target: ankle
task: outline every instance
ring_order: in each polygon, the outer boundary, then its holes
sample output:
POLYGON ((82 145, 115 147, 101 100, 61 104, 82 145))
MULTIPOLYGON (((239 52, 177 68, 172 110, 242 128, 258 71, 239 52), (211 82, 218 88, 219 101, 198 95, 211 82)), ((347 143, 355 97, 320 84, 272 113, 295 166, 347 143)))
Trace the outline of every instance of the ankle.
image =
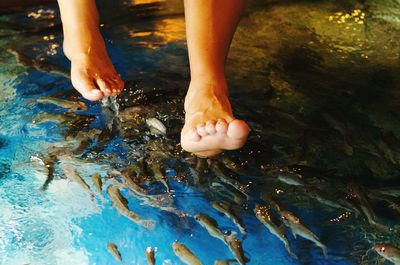
POLYGON ((71 61, 77 58, 87 57, 91 54, 96 54, 96 56, 103 54, 107 55, 106 51, 105 44, 100 32, 97 30, 91 30, 89 31, 83 31, 73 35, 67 34, 66 33, 64 37, 63 48, 65 56, 71 61))

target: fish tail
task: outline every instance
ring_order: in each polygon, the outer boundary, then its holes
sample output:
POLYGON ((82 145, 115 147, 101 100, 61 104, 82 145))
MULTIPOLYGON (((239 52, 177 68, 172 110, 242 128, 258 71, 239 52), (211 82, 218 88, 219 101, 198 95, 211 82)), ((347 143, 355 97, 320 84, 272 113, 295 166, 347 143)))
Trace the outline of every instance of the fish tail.
POLYGON ((297 260, 298 259, 297 255, 293 252, 290 246, 288 241, 285 242, 285 247, 287 251, 291 257, 297 260))
POLYGON ((320 243, 319 242, 318 247, 320 247, 323 253, 324 257, 327 257, 328 256, 327 249, 327 248, 324 244, 320 243))

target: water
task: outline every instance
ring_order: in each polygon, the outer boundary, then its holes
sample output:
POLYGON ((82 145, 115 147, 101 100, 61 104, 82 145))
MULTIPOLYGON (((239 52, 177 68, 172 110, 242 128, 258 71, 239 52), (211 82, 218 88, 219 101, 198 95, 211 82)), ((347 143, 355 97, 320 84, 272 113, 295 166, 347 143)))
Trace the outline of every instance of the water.
MULTIPOLYGON (((179 2, 171 1, 160 3, 152 1, 108 3, 101 3, 103 32, 111 58, 126 82, 126 89, 117 99, 119 114, 113 107, 85 101, 73 90, 67 77, 69 65, 62 53, 62 36, 58 12, 55 6, 35 7, 25 11, 3 13, 0 17, 0 68, 0 260, 2 264, 117 264, 105 248, 108 242, 116 243, 123 257, 124 264, 146 264, 145 249, 149 246, 156 248, 156 264, 182 264, 172 251, 171 244, 176 240, 188 246, 204 264, 213 264, 215 259, 232 259, 232 254, 223 242, 210 236, 191 216, 200 212, 206 213, 217 220, 223 231, 239 231, 233 223, 211 207, 210 200, 230 200, 248 230, 248 236, 243 242, 243 247, 252 264, 367 264, 382 263, 370 249, 376 242, 389 242, 400 247, 399 212, 373 194, 380 189, 399 186, 400 141, 399 96, 399 47, 398 1, 357 1, 251 1, 236 34, 228 60, 228 72, 232 101, 236 115, 247 120, 252 130, 248 144, 242 150, 226 153, 225 157, 236 159, 245 165, 239 177, 240 182, 249 186, 248 199, 216 178, 211 169, 202 174, 195 165, 196 160, 179 149, 179 132, 183 122, 183 99, 189 78, 182 7, 179 2), (105 176, 112 170, 121 170, 143 158, 149 163, 149 154, 165 153, 168 158, 160 163, 166 171, 173 194, 174 207, 188 216, 184 217, 149 206, 125 189, 121 192, 129 200, 129 207, 143 218, 156 220, 155 230, 146 230, 121 215, 112 207, 104 189, 115 182, 105 176), (309 229, 313 231, 328 248, 328 257, 323 256, 321 250, 308 241, 293 237, 288 228, 286 233, 298 261, 289 256, 282 244, 255 217, 253 211, 255 203, 263 203, 259 193, 269 191, 286 209, 295 213, 309 229), (277 180, 279 170, 299 173, 314 188, 342 199, 349 183, 360 185, 369 196, 380 223, 393 229, 388 231, 369 224, 362 215, 358 216, 325 205, 312 198, 301 188, 288 185, 277 180), (57 161, 54 165, 54 178, 44 190, 48 170, 43 163, 51 154, 65 155, 96 194, 96 202, 77 184, 66 179, 57 161), (86 102, 90 109, 73 114, 56 105, 39 103, 36 99, 50 96, 86 102), (144 121, 148 118, 157 118, 167 126, 167 136, 152 133, 144 121), (90 178, 95 171, 104 177, 103 203, 90 178), (77 148, 77 139, 86 140, 77 148)), ((161 183, 144 183, 151 194, 166 193, 161 183)), ((389 197, 393 203, 399 204, 399 197, 389 197)))

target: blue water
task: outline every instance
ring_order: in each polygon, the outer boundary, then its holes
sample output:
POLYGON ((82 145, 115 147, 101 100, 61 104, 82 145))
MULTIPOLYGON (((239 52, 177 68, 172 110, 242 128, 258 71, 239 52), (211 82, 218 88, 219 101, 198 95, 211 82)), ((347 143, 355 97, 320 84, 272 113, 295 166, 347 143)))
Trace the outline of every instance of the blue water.
MULTIPOLYGON (((71 149, 69 144, 82 132, 98 129, 105 131, 113 122, 113 115, 99 103, 86 102, 73 90, 69 80, 64 75, 18 61, 15 53, 21 53, 28 58, 54 65, 58 72, 68 72, 69 64, 62 54, 62 36, 57 8, 53 6, 36 7, 0 15, 0 121, 0 264, 118 264, 105 248, 109 241, 118 246, 125 264, 146 264, 145 251, 147 247, 156 248, 156 264, 183 264, 173 253, 171 245, 175 240, 185 244, 205 264, 212 264, 217 259, 233 259, 232 254, 223 242, 210 236, 191 216, 203 212, 216 219, 222 231, 240 233, 233 223, 211 207, 209 200, 222 200, 225 194, 212 189, 213 173, 208 171, 201 184, 197 184, 190 155, 181 152, 177 145, 183 120, 183 99, 189 76, 181 4, 174 2, 130 5, 122 1, 114 5, 101 1, 103 32, 111 58, 126 82, 126 89, 118 98, 121 113, 130 106, 139 106, 142 118, 156 117, 165 123, 169 132, 167 137, 153 136, 143 122, 122 123, 118 131, 98 138, 81 153, 75 154, 72 163, 97 196, 94 202, 80 186, 66 179, 58 164, 54 168, 54 179, 45 191, 41 189, 46 179, 46 170, 41 160, 54 152, 53 146, 62 147, 67 154, 71 149), (174 207, 188 215, 183 218, 147 205, 122 188, 122 194, 129 200, 129 208, 145 219, 153 219, 156 223, 154 230, 146 230, 121 215, 113 208, 105 190, 108 185, 114 185, 113 180, 106 177, 109 170, 120 170, 150 153, 155 147, 171 156, 163 165, 173 191, 174 207), (68 115, 63 108, 48 104, 38 103, 37 99, 50 96, 82 101, 89 105, 89 110, 79 112, 72 122, 62 123, 54 121, 38 122, 44 113, 68 115), (94 172, 102 174, 104 203, 94 187, 91 177, 94 172)), ((238 29, 228 61, 228 71, 232 100, 237 116, 248 121, 252 130, 249 142, 241 151, 228 152, 227 156, 238 159, 247 165, 247 172, 238 179, 249 186, 249 199, 233 207, 245 224, 249 234, 242 244, 251 264, 374 264, 378 257, 369 251, 375 242, 385 241, 400 246, 399 230, 381 231, 371 226, 361 217, 352 216, 335 221, 343 212, 326 206, 308 197, 302 191, 280 182, 271 176, 270 169, 295 169, 314 185, 324 191, 339 196, 348 182, 357 182, 367 190, 400 185, 398 176, 400 157, 398 107, 399 46, 395 40, 400 34, 394 16, 385 5, 361 4, 350 1, 303 1, 299 3, 281 3, 254 1, 249 6, 238 29), (324 257, 320 249, 306 240, 293 237, 288 228, 287 233, 292 249, 300 259, 293 259, 278 240, 254 217, 254 204, 262 202, 258 195, 263 191, 269 191, 289 210, 299 216, 304 224, 317 235, 328 248, 328 257, 324 257), (352 14, 357 8, 367 13, 366 25, 357 23, 331 24, 342 17, 337 12, 352 14), (333 126, 326 117, 334 117, 333 126)), ((373 206, 381 223, 398 230, 399 213, 392 210, 382 201, 373 200, 373 206)), ((157 183, 146 186, 152 194, 164 193, 162 185, 157 183)), ((389 5, 394 14, 397 9, 389 5)))

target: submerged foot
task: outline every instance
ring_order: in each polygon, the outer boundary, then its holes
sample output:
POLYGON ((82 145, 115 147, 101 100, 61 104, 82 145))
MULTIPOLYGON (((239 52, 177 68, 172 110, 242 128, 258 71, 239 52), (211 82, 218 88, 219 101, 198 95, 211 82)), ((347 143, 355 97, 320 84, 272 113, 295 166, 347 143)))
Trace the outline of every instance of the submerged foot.
POLYGON ((244 121, 234 118, 232 112, 230 103, 228 99, 228 95, 226 82, 223 78, 221 81, 213 80, 208 82, 202 81, 192 81, 189 87, 187 95, 185 99, 185 109, 186 113, 184 126, 181 133, 181 142, 182 148, 186 151, 194 153, 199 156, 208 157, 218 154, 225 150, 232 150, 241 148, 246 142, 249 131, 249 127, 244 121))
POLYGON ((98 100, 105 96, 114 96, 121 92, 124 86, 124 83, 116 71, 106 51, 102 37, 98 36, 96 41, 90 41, 91 45, 83 43, 79 45, 73 45, 73 43, 66 41, 64 43, 64 52, 71 62, 71 80, 74 87, 85 98, 93 101, 98 100))

